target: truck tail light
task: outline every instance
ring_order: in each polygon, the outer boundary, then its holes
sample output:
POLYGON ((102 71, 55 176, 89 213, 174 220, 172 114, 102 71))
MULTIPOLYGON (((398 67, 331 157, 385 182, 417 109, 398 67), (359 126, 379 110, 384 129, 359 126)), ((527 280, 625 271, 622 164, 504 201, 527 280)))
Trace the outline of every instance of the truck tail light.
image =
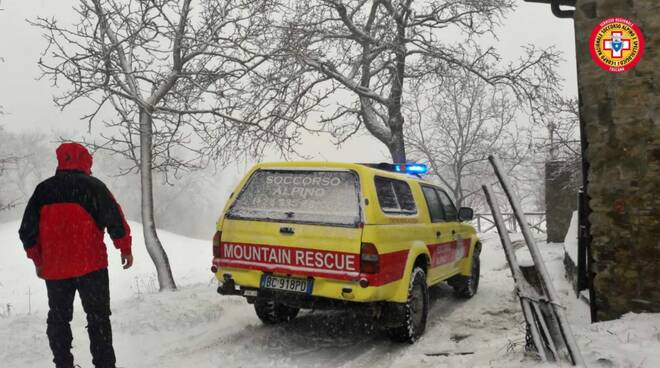
POLYGON ((212 273, 217 273, 219 261, 221 257, 221 246, 220 248, 221 240, 221 234, 223 234, 219 231, 216 231, 216 232, 213 237, 212 245, 213 255, 213 264, 211 268, 212 273))
POLYGON ((222 233, 220 231, 216 231, 216 232, 213 237, 213 254, 214 258, 220 258, 221 256, 220 246, 221 240, 221 235, 222 233))
POLYGON ((377 249, 375 245, 371 243, 361 243, 360 260, 360 272, 373 274, 379 272, 379 255, 377 249))

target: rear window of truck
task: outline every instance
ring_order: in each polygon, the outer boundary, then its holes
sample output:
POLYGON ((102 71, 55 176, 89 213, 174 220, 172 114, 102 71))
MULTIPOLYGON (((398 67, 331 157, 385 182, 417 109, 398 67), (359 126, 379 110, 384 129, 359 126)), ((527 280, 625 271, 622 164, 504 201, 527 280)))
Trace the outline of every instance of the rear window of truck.
POLYGON ((416 205, 409 185, 404 181, 392 179, 376 176, 374 180, 376 191, 380 206, 384 213, 389 214, 412 215, 417 213, 416 205))
POLYGON ((251 177, 227 213, 228 218, 323 224, 351 226, 355 226, 361 222, 358 178, 355 173, 348 171, 257 170, 251 177))

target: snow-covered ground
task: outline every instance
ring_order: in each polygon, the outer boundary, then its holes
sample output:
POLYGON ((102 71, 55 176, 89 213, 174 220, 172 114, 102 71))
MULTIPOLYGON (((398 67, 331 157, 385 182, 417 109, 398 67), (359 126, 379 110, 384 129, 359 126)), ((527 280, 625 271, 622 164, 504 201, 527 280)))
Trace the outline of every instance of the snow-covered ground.
MULTIPOLYGON (((210 240, 196 240, 161 231, 161 238, 168 253, 179 288, 176 292, 158 293, 153 267, 143 246, 140 225, 133 223, 135 267, 126 271, 120 268, 118 252, 110 248, 110 267, 115 347, 120 367, 209 367, 537 367, 539 362, 524 353, 524 329, 518 301, 512 293, 513 285, 501 247, 494 233, 485 235, 482 257, 482 278, 478 295, 467 301, 454 298, 449 287, 433 287, 428 329, 422 339, 413 345, 391 343, 372 323, 347 312, 304 312, 291 322, 280 326, 263 326, 243 298, 219 296, 210 270, 210 240), (448 352, 470 354, 435 355, 448 352)), ((36 278, 31 262, 26 258, 16 234, 19 224, 14 222, 0 225, 0 362, 1 367, 48 367, 51 356, 45 333, 46 298, 44 282, 36 278)), ((563 275, 562 259, 564 251, 561 244, 543 245, 543 252, 570 319, 585 359, 590 367, 660 367, 660 315, 627 315, 618 321, 590 324, 586 305, 575 298, 563 275)), ((73 324, 74 338, 74 354, 82 367, 91 367, 83 312, 78 300, 73 324)))

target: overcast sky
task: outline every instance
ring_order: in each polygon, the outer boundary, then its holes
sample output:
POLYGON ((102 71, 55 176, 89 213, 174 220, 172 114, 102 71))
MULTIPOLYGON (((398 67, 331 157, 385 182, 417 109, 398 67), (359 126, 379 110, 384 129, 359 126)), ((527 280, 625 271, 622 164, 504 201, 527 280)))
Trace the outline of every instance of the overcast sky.
MULTIPOLYGON (((38 80, 40 72, 36 64, 45 45, 39 31, 28 24, 25 19, 33 19, 38 16, 55 17, 66 24, 76 20, 72 8, 76 1, 72 0, 0 0, 0 31, 0 57, 4 58, 4 62, 0 62, 0 104, 8 115, 0 118, 0 124, 9 131, 36 130, 43 132, 81 134, 87 130, 87 124, 78 118, 90 109, 82 105, 76 105, 64 111, 59 111, 52 102, 52 95, 57 92, 47 80, 38 80)), ((520 45, 533 44, 542 47, 554 45, 562 51, 564 60, 559 68, 564 81, 565 95, 575 95, 577 90, 573 22, 569 20, 555 18, 547 5, 526 3, 520 0, 517 10, 506 19, 499 36, 500 40, 498 46, 501 53, 512 58, 520 54, 520 45)), ((377 161, 387 157, 387 150, 368 136, 352 139, 339 150, 327 143, 325 138, 308 138, 301 151, 322 160, 363 161, 377 161)))

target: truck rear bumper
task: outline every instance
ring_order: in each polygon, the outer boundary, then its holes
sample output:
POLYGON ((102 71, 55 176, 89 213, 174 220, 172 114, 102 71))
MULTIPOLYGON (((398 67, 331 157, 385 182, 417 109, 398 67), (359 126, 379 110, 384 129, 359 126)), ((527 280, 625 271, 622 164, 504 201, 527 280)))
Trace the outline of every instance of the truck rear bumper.
POLYGON ((340 305, 345 302, 356 303, 382 302, 389 301, 398 302, 395 297, 400 280, 376 287, 368 286, 361 286, 358 280, 351 281, 322 278, 314 278, 314 284, 312 294, 307 294, 260 288, 260 280, 265 272, 259 271, 234 268, 220 268, 216 274, 221 284, 217 292, 223 295, 237 295, 246 296, 249 302, 252 297, 285 297, 306 304, 315 304, 314 300, 326 300, 320 304, 340 305))

